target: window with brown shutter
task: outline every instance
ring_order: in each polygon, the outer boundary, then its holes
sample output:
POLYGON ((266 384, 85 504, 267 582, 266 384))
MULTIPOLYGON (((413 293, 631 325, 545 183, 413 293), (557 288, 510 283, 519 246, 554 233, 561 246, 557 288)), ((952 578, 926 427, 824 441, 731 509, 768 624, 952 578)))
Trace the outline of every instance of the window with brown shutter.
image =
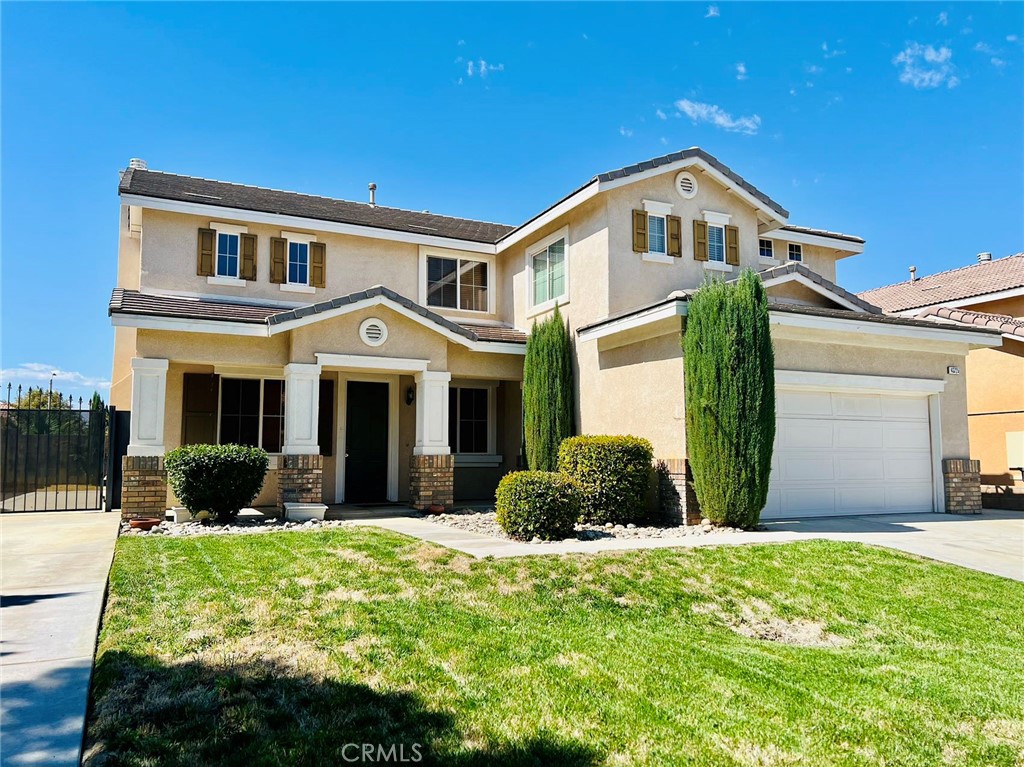
POLYGON ((643 210, 632 210, 633 234, 633 251, 639 253, 644 253, 648 252, 648 221, 647 212, 643 210))
POLYGON ((257 236, 254 234, 240 234, 240 249, 241 253, 240 260, 240 278, 244 280, 257 280, 257 236))
POLYGON ((708 241, 707 222, 699 220, 693 220, 693 227, 694 251, 694 259, 698 261, 708 261, 708 241))
POLYGON ((287 282, 287 240, 279 237, 272 237, 270 240, 270 283, 283 284, 287 282))
POLYGON ((740 264, 739 245, 739 231, 737 226, 728 225, 725 227, 726 253, 726 264, 737 266, 740 264))
POLYGON ((311 242, 309 245, 309 283, 312 287, 319 288, 325 288, 325 278, 326 247, 324 243, 318 242, 311 242))
POLYGON ((215 248, 216 234, 215 230, 206 228, 198 228, 198 234, 197 257, 197 276, 213 276, 215 273, 215 248))
POLYGON ((667 231, 668 235, 667 250, 667 254, 672 257, 681 257, 682 253, 681 217, 677 216, 667 216, 667 231))

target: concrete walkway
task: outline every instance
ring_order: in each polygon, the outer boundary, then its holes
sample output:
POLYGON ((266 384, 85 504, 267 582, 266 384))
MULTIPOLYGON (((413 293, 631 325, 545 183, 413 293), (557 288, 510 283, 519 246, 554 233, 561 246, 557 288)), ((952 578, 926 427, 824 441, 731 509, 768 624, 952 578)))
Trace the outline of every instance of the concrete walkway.
POLYGON ((28 764, 78 765, 98 626, 120 518, 118 514, 95 512, 54 512, 48 513, 4 514, 0 517, 0 554, 3 560, 0 575, 0 681, 0 766, 11 767, 28 764))
POLYGON ((389 517, 353 520, 357 524, 380 527, 458 550, 478 558, 489 557, 499 558, 548 554, 589 553, 675 547, 777 543, 816 539, 851 541, 884 546, 1024 582, 1024 512, 987 511, 977 516, 934 514, 894 515, 829 518, 767 523, 768 531, 657 539, 620 539, 610 538, 587 541, 574 540, 534 544, 499 539, 411 517, 389 517))

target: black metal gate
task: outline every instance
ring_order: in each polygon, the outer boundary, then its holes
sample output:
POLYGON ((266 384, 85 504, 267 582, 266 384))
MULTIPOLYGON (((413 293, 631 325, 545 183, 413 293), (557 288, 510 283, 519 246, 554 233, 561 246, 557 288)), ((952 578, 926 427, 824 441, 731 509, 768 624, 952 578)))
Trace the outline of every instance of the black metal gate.
POLYGON ((111 508, 104 504, 104 482, 105 456, 108 451, 108 409, 99 402, 93 407, 83 406, 83 401, 62 400, 59 395, 31 389, 24 396, 19 386, 17 399, 12 403, 10 385, 6 403, 0 403, 0 507, 5 512, 76 510, 111 508))

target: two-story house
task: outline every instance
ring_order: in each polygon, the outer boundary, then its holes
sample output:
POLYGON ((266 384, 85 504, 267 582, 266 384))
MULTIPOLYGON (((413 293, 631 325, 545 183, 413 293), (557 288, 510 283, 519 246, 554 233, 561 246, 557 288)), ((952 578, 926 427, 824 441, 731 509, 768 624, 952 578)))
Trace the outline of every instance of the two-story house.
POLYGON ((559 305, 574 336, 578 427, 582 433, 633 433, 651 440, 686 517, 696 513, 683 490, 686 480, 682 350, 688 295, 710 276, 732 280, 746 266, 761 272, 769 293, 778 372, 778 434, 767 517, 974 508, 978 474, 970 471, 964 378, 954 373, 970 349, 999 344, 998 332, 891 316, 836 285, 836 261, 863 252, 863 239, 789 224, 787 210, 712 156, 693 147, 596 177, 517 227, 376 206, 352 202, 152 171, 136 160, 120 176, 121 224, 118 281, 109 309, 116 335, 111 402, 132 412, 123 501, 125 512, 153 511, 171 502, 163 483, 161 455, 179 444, 216 441, 260 445, 275 457, 259 504, 400 502, 422 507, 491 496, 500 476, 517 466, 520 449, 522 364, 529 327, 559 305))

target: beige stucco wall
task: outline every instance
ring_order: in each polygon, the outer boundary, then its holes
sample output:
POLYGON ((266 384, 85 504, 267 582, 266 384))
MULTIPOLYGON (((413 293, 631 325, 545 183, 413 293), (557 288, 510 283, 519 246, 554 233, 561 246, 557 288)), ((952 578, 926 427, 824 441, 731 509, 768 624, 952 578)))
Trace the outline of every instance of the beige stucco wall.
MULTIPOLYGON (((214 218, 146 209, 141 240, 141 287, 146 289, 228 296, 244 301, 258 300, 307 304, 342 296, 377 285, 383 285, 414 301, 419 302, 420 245, 298 228, 285 230, 311 233, 326 246, 326 286, 311 293, 290 292, 269 281, 270 238, 281 236, 282 227, 251 223, 241 219, 214 218), (197 231, 215 222, 247 226, 248 233, 257 234, 257 279, 239 287, 209 284, 207 278, 196 274, 197 231)), ((446 316, 470 319, 495 319, 498 314, 437 309, 446 316)), ((477 259, 482 257, 467 252, 427 249, 438 253, 477 259)))
POLYGON ((1007 455, 1007 432, 1024 432, 1024 342, 1004 338, 1002 348, 975 349, 967 357, 966 371, 971 448, 971 457, 980 460, 983 482, 991 484, 1009 484, 1024 485, 1020 478, 1020 472, 1010 472, 1011 465, 1020 466, 1017 462, 1023 456, 1007 455))
POLYGON ((109 404, 114 406, 121 410, 130 410, 132 402, 132 375, 131 359, 137 355, 136 344, 137 332, 136 328, 114 327, 114 349, 109 404))
POLYGON ((994 300, 963 307, 964 309, 977 312, 1007 315, 1019 319, 1024 317, 1024 296, 1018 296, 1014 297, 994 300))

